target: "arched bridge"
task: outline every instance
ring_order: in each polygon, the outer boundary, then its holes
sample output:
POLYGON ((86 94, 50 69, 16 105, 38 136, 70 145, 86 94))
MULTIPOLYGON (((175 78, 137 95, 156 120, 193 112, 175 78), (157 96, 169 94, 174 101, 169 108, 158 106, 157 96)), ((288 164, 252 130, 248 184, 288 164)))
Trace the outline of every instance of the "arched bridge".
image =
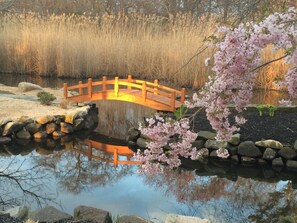
POLYGON ((157 110, 164 111, 173 111, 180 107, 184 103, 185 97, 185 89, 177 90, 161 85, 160 86, 157 79, 153 83, 141 80, 132 79, 132 75, 128 75, 128 78, 124 79, 120 79, 117 77, 114 78, 116 79, 108 80, 104 75, 101 81, 93 81, 90 77, 87 83, 82 83, 81 81, 76 85, 72 86, 68 86, 67 83, 64 83, 64 98, 69 101, 80 102, 100 100, 117 100, 130 102, 135 103, 149 107, 157 110), (78 92, 74 95, 69 93, 74 91, 78 92))

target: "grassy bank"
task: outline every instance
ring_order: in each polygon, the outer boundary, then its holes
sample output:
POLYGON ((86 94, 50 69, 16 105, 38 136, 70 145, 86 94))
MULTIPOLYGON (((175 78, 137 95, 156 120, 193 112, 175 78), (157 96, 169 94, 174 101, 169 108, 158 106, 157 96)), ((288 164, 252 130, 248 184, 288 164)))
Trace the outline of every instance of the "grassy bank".
MULTIPOLYGON (((0 16, 1 31, 0 36, 0 70, 4 72, 23 73, 35 73, 42 76, 75 77, 96 77, 100 74, 111 75, 125 75, 129 73, 138 78, 152 80, 156 78, 169 81, 175 84, 190 87, 197 87, 202 85, 210 73, 209 67, 205 67, 204 63, 205 59, 213 54, 213 50, 208 49, 183 67, 197 52, 203 44, 203 39, 212 34, 216 27, 214 20, 197 19, 190 14, 181 14, 173 18, 167 18, 155 16, 133 15, 120 15, 116 16, 108 15, 101 17, 92 17, 72 15, 57 15, 41 16, 30 13, 17 15, 5 14, 0 16)), ((262 70, 258 80, 258 86, 269 88, 275 76, 281 76, 283 72, 283 66, 278 65, 271 68, 262 70)), ((267 51, 263 56, 269 58, 276 56, 267 51)))

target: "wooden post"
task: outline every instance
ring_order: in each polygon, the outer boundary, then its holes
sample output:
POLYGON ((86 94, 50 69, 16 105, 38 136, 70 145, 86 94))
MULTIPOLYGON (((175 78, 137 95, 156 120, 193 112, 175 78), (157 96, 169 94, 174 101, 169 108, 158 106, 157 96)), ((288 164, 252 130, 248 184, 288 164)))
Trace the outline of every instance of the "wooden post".
POLYGON ((154 90, 154 94, 156 94, 157 96, 158 92, 158 81, 156 78, 154 81, 154 86, 155 86, 154 90))
POLYGON ((118 97, 119 87, 119 83, 118 85, 119 79, 118 77, 115 77, 114 86, 114 93, 116 97, 118 97))
POLYGON ((145 103, 147 96, 146 86, 146 84, 145 80, 142 84, 142 98, 145 103))
POLYGON ((180 98, 181 103, 184 103, 185 99, 185 88, 182 88, 181 91, 181 100, 180 98))
POLYGON ((64 93, 64 99, 67 99, 68 97, 68 87, 67 83, 64 83, 63 87, 64 93))
POLYGON ((92 145, 90 141, 88 144, 88 161, 91 161, 92 159, 92 145))
POLYGON ((171 111, 175 111, 175 103, 176 93, 174 92, 172 92, 171 97, 170 107, 171 111))
POLYGON ((102 79, 102 91, 106 91, 106 76, 103 76, 102 79))
POLYGON ((114 149, 114 167, 116 168, 118 165, 118 149, 116 149, 118 148, 114 149))
POLYGON ((92 96, 92 78, 89 78, 88 81, 88 96, 91 100, 92 96))
MULTIPOLYGON (((132 81, 132 75, 129 74, 128 77, 128 82, 131 83, 132 81)), ((129 84, 127 88, 129 90, 131 90, 131 86, 129 84)))
POLYGON ((81 86, 82 85, 82 81, 79 81, 79 95, 82 95, 83 94, 83 90, 81 86))

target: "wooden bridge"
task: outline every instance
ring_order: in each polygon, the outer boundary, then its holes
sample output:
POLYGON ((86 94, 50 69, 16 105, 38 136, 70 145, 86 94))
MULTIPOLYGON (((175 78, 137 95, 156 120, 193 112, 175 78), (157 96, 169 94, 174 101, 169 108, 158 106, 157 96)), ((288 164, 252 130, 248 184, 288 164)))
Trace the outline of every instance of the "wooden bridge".
POLYGON ((106 76, 103 76, 102 80, 93 82, 91 78, 89 78, 87 83, 82 83, 81 81, 76 85, 72 86, 68 86, 67 83, 64 83, 64 98, 69 101, 80 102, 99 100, 117 100, 130 102, 135 103, 149 107, 157 110, 164 111, 173 111, 180 107, 184 103, 185 97, 185 88, 180 89, 182 90, 177 90, 164 86, 158 84, 158 79, 153 82, 154 83, 141 80, 132 79, 132 75, 128 75, 128 79, 120 79, 117 77, 111 80, 107 80, 106 76), (76 91, 78 93, 74 95, 68 94, 72 91, 76 91))
POLYGON ((141 163, 131 160, 133 156, 134 152, 127 147, 128 146, 115 145, 107 144, 92 140, 88 139, 84 141, 84 145, 88 146, 87 147, 87 150, 86 150, 82 148, 78 148, 72 147, 71 149, 80 154, 87 156, 89 161, 93 159, 101 160, 105 162, 112 163, 113 163, 116 168, 119 164, 124 165, 138 165, 141 163), (97 149, 97 151, 101 151, 106 155, 112 155, 114 159, 108 159, 94 153, 97 149), (119 160, 119 156, 126 157, 126 160, 119 160))

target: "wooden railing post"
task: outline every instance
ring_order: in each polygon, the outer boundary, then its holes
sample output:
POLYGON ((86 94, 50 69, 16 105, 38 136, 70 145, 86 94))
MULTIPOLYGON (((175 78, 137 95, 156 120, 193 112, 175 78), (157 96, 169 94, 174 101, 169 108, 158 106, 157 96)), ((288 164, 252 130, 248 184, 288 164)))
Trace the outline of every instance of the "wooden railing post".
POLYGON ((92 146, 91 142, 88 142, 88 161, 92 161, 92 146))
POLYGON ((184 103, 185 99, 185 88, 182 88, 181 91, 181 97, 180 102, 183 103, 184 103))
POLYGON ((118 94, 119 88, 119 84, 118 81, 119 83, 119 78, 117 77, 115 77, 114 88, 114 93, 117 98, 118 94))
POLYGON ((89 78, 88 81, 88 97, 91 98, 92 98, 92 78, 89 78))
POLYGON ((142 98, 145 103, 147 96, 146 86, 146 84, 145 80, 142 84, 142 98))
POLYGON ((170 107, 171 111, 174 111, 175 109, 175 103, 176 93, 174 92, 172 92, 171 97, 170 107))
POLYGON ((155 86, 154 90, 154 94, 156 94, 157 96, 158 92, 158 81, 156 78, 154 81, 154 86, 155 86))
POLYGON ((83 93, 83 88, 81 87, 82 83, 82 81, 79 81, 78 85, 79 83, 79 95, 82 95, 83 93))
POLYGON ((102 91, 106 91, 106 76, 103 76, 102 79, 102 91))
POLYGON ((118 149, 116 149, 118 148, 114 149, 114 167, 116 168, 118 165, 118 149))
MULTIPOLYGON (((128 77, 128 82, 131 83, 132 81, 132 75, 129 74, 128 77)), ((128 90, 131 90, 131 86, 129 84, 127 87, 128 90)))
POLYGON ((64 93, 64 99, 67 99, 68 97, 68 87, 67 83, 64 83, 63 87, 64 93))

